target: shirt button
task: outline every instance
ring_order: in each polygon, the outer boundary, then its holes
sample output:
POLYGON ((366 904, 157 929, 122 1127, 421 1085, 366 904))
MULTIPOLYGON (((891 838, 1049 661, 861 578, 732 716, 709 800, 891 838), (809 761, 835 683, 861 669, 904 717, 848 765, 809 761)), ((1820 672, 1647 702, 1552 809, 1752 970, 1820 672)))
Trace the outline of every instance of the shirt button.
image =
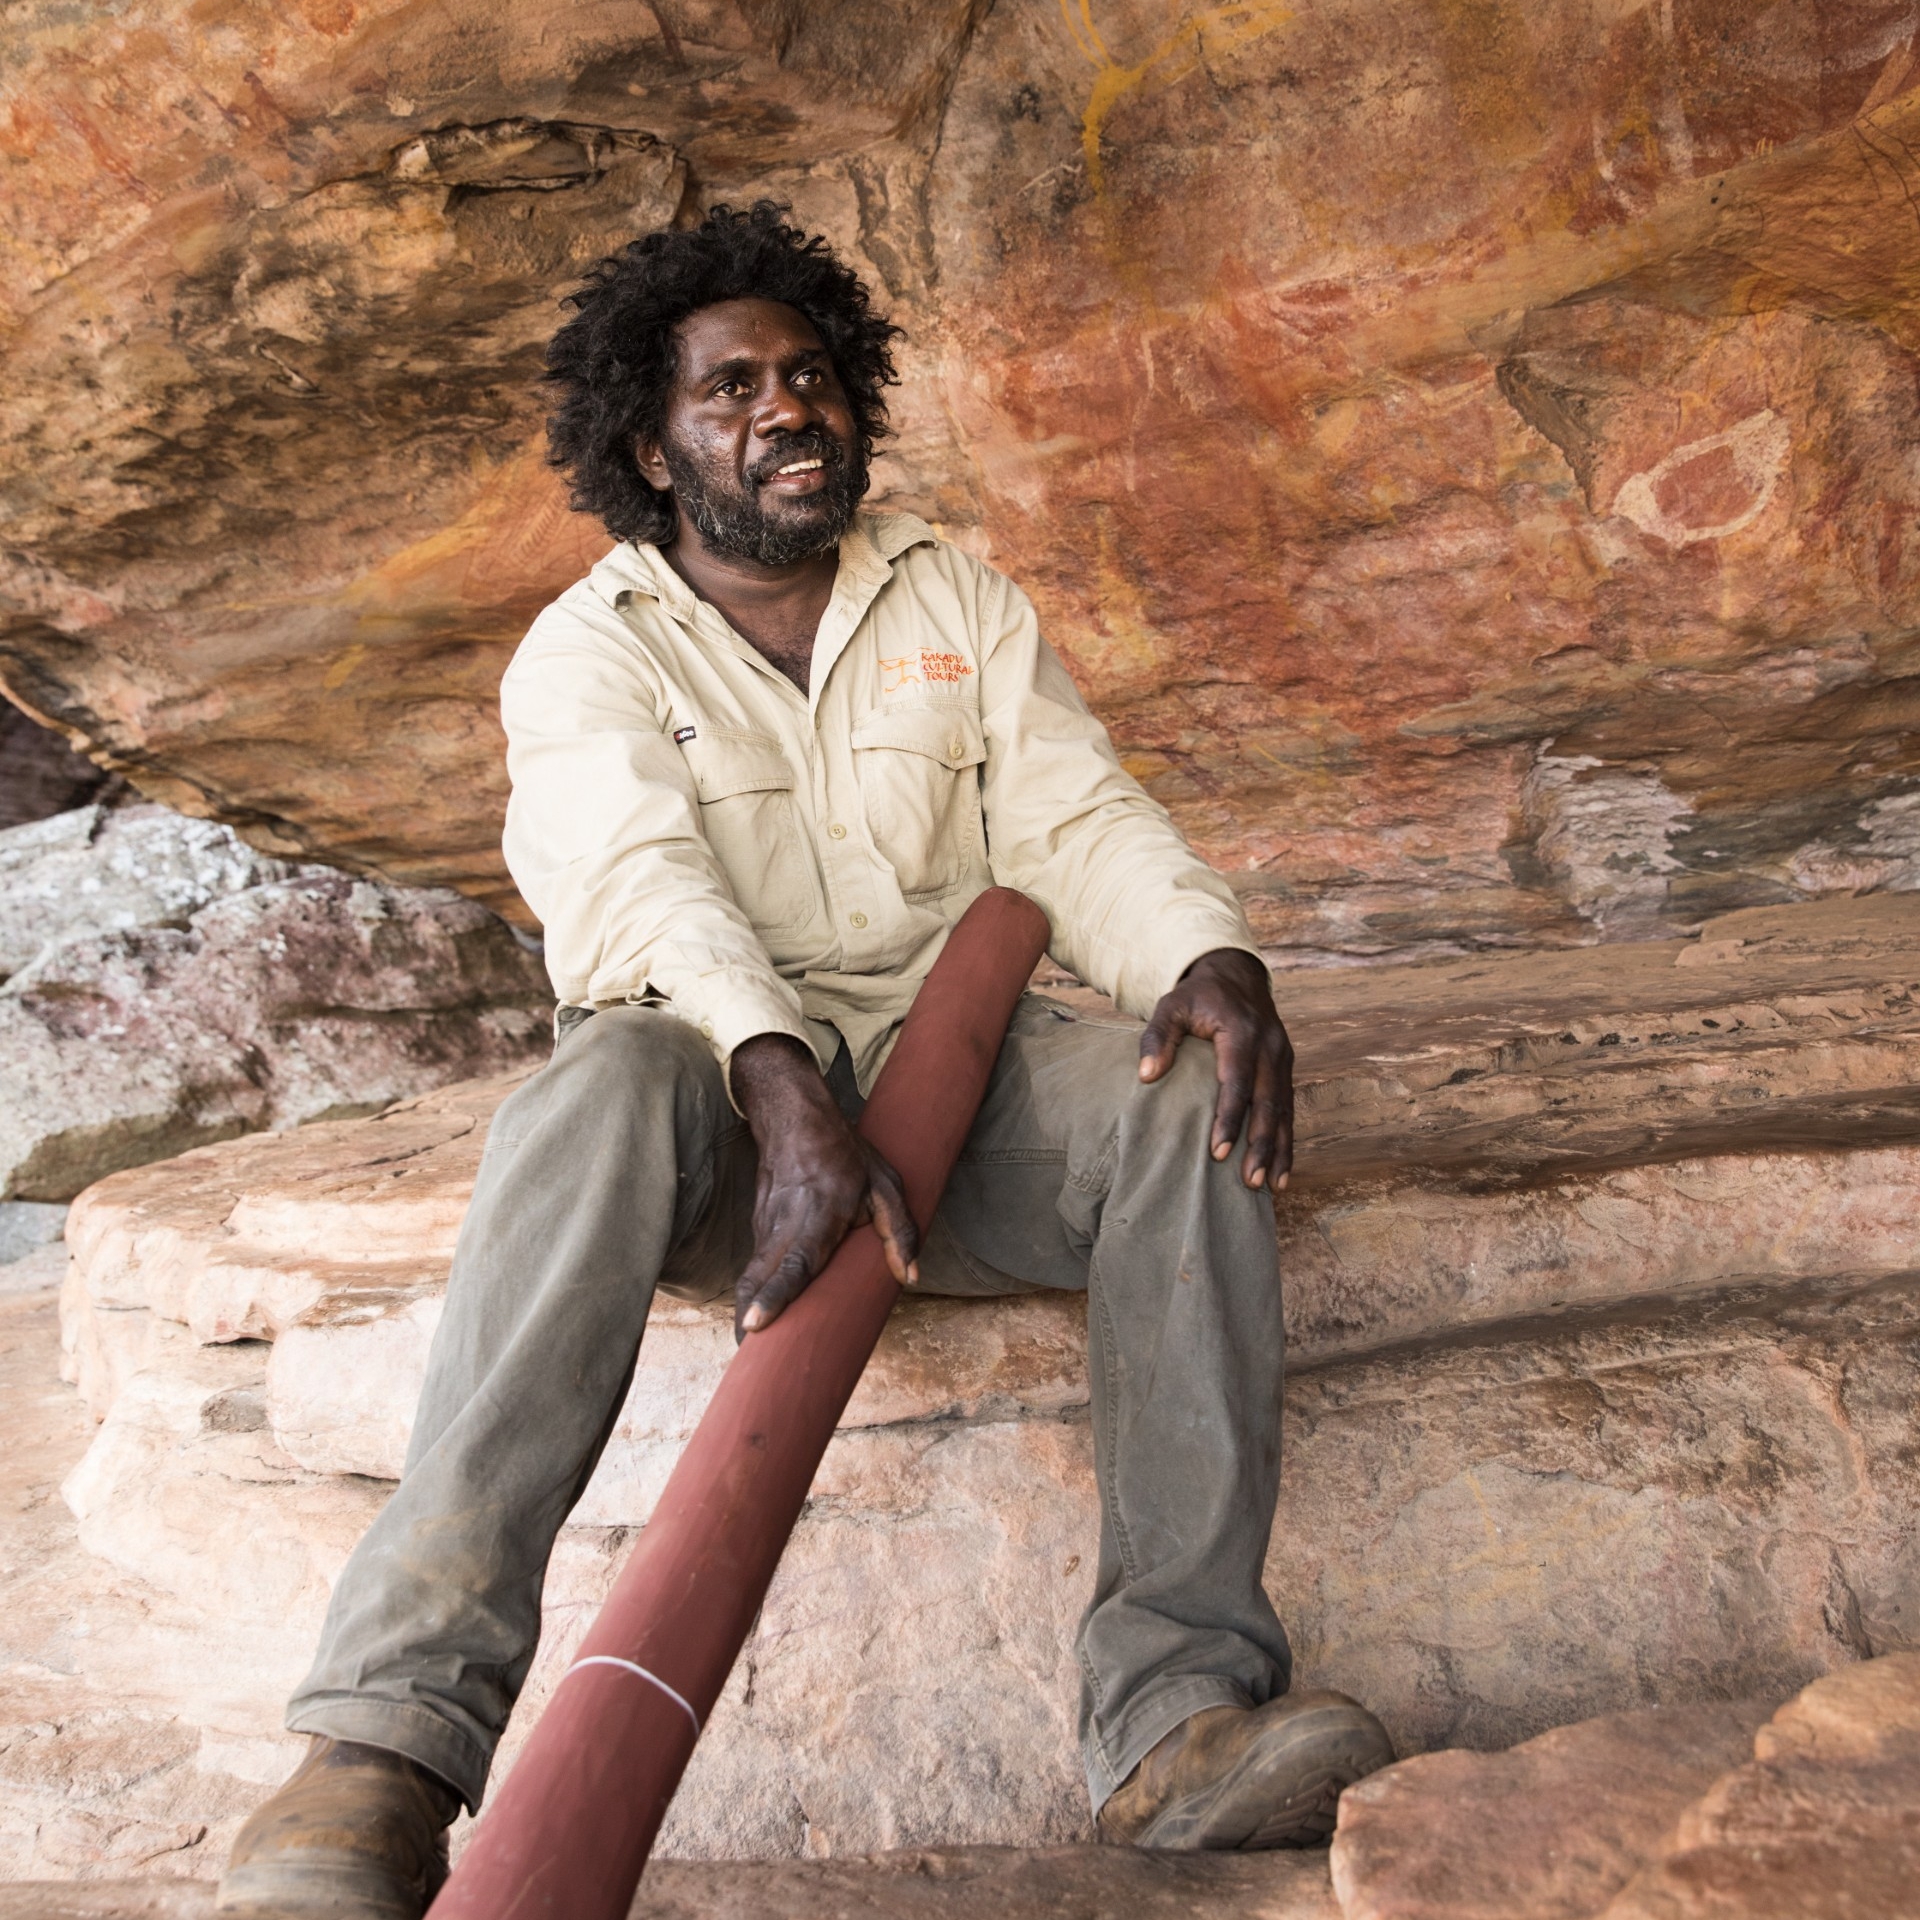
POLYGON ((949 743, 948 751, 949 757, 956 759, 960 757, 963 751, 964 744, 960 739, 956 738, 949 743))
POLYGON ((844 825, 836 823, 829 826, 828 830, 831 837, 836 840, 845 839, 847 830, 844 825))
POLYGON ((868 918, 864 912, 855 910, 850 916, 850 922, 857 929, 864 929, 868 923, 868 918))
POLYGON ((714 1033, 714 1028, 711 1020, 703 1020, 700 1024, 700 1031, 705 1038, 712 1040, 714 1033))

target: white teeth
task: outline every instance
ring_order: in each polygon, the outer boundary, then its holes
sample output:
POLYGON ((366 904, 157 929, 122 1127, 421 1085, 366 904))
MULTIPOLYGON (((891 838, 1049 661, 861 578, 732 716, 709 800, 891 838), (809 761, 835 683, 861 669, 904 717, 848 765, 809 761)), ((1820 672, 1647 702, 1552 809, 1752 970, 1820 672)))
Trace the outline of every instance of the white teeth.
POLYGON ((821 459, 816 458, 788 464, 777 470, 777 474, 782 475, 803 473, 820 469, 824 463, 821 459))

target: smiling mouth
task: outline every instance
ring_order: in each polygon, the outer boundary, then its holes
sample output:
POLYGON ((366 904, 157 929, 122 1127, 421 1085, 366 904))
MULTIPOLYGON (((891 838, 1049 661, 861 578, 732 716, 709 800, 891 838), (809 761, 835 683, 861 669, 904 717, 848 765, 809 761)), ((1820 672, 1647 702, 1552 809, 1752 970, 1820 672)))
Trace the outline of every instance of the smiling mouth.
POLYGON ((820 470, 824 467, 825 463, 819 456, 791 462, 776 469, 773 478, 802 474, 820 470))

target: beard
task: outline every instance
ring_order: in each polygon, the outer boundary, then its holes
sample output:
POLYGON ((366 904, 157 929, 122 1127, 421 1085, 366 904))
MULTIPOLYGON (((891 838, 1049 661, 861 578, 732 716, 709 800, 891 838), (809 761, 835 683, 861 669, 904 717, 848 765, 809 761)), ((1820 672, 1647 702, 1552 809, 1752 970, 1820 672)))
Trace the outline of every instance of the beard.
POLYGON ((690 449, 669 439, 661 447, 676 504, 710 550, 727 557, 773 567, 788 566, 837 549, 868 486, 867 466, 858 450, 849 453, 824 434, 807 431, 784 442, 749 472, 744 489, 731 474, 702 463, 690 449), (822 460, 826 479, 821 491, 809 496, 763 498, 759 483, 784 464, 809 457, 822 460))

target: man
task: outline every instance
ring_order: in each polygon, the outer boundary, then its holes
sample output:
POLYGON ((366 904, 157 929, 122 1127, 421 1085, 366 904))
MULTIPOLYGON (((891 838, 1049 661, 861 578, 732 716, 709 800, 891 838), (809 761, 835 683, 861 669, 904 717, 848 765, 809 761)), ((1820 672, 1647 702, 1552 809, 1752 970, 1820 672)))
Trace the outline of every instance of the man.
POLYGON ((737 1334, 750 1339, 800 1293, 854 1223, 872 1220, 897 1279, 957 1293, 1087 1289, 1100 1558, 1079 1644, 1085 1772, 1103 1838, 1165 1848, 1270 1847, 1324 1838, 1340 1788, 1393 1757, 1379 1722, 1339 1694, 1289 1694, 1289 1646, 1260 1583, 1278 1484, 1282 1314, 1270 1196, 1290 1167, 1291 1052, 1249 929, 1231 893, 1121 768, 1014 586, 907 515, 860 514, 896 336, 852 273, 767 203, 643 239, 595 269, 550 350, 553 458, 621 544, 536 621, 502 685, 512 787, 505 846, 517 884, 542 921, 561 1011, 554 1060, 500 1107, 462 1234, 402 1484, 345 1569, 288 1726, 315 1736, 303 1765, 242 1831, 219 1899, 224 1910, 417 1916, 444 1874, 444 1829, 461 1804, 478 1807, 492 1755, 536 1646, 545 1562, 622 1406, 654 1288, 705 1300, 733 1285, 737 1334), (924 1254, 894 1173, 850 1124, 949 928, 995 882, 1024 890, 1050 917, 1053 954, 1147 1025, 1087 1024, 1033 996, 1022 1003, 924 1254))

